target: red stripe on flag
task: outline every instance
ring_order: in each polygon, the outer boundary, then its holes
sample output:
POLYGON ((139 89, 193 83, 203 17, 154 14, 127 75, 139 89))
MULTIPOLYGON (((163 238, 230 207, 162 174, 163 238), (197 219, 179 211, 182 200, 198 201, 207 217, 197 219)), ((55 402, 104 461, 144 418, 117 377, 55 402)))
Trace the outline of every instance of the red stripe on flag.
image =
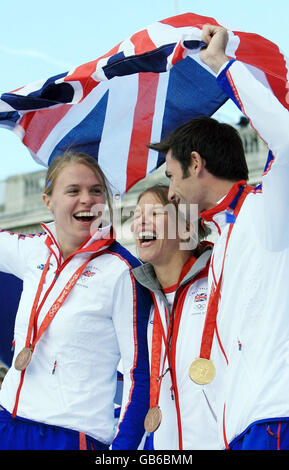
POLYGON ((159 79, 159 75, 152 73, 139 73, 139 79, 138 96, 134 114, 133 128, 132 132, 127 164, 127 174, 126 191, 128 191, 132 185, 146 176, 148 154, 149 150, 146 145, 150 143, 156 96, 159 79))
POLYGON ((289 107, 286 101, 286 96, 289 90, 286 88, 287 80, 287 68, 285 60, 277 45, 263 37, 253 33, 237 32, 236 33, 240 39, 240 43, 236 52, 236 59, 254 66, 265 72, 269 84, 275 95, 283 105, 287 108, 289 107))
POLYGON ((80 432, 79 433, 79 450, 87 450, 86 435, 84 433, 80 432))
POLYGON ((24 115, 19 123, 25 131, 24 137, 22 141, 32 152, 37 153, 46 139, 53 129, 58 123, 66 114, 70 109, 72 105, 62 105, 57 107, 48 109, 41 110, 34 112, 30 112, 24 115))
POLYGON ((102 59, 112 56, 118 52, 120 44, 117 45, 107 53, 95 60, 81 65, 74 70, 71 74, 66 76, 63 80, 69 82, 74 81, 78 81, 81 83, 83 90, 83 95, 81 101, 91 92, 93 88, 99 84, 99 82, 95 81, 91 76, 96 70, 98 62, 102 59))
MULTIPOLYGON (((254 33, 241 32, 237 31, 233 31, 240 39, 240 43, 236 53, 236 59, 254 66, 263 71, 274 94, 285 107, 289 110, 288 93, 288 89, 286 85, 288 82, 287 76, 288 72, 285 59, 278 46, 265 38, 254 33)), ((191 13, 180 15, 160 21, 160 23, 166 24, 177 28, 184 27, 196 27, 202 29, 204 24, 220 25, 214 18, 198 15, 191 13)))
POLYGON ((151 39, 147 30, 143 30, 131 36, 131 42, 133 43, 135 50, 135 54, 142 54, 150 51, 155 49, 157 47, 151 39))
POLYGON ((206 24, 219 25, 219 23, 213 18, 199 15, 190 13, 185 13, 187 14, 180 15, 162 20, 159 22, 168 25, 179 28, 182 27, 197 27, 201 29, 202 29, 203 25, 206 24))
POLYGON ((22 86, 9 92, 10 93, 14 93, 18 92, 22 89, 26 87, 24 86, 22 86))
POLYGON ((83 94, 80 102, 100 83, 91 78, 91 74, 95 72, 97 63, 97 61, 93 61, 82 65, 76 68, 72 74, 65 77, 63 81, 70 81, 68 82, 76 81, 80 82, 83 90, 83 94))
POLYGON ((183 45, 179 42, 176 47, 173 56, 172 61, 172 65, 175 65, 178 61, 183 59, 184 57, 184 52, 186 49, 182 46, 183 45))

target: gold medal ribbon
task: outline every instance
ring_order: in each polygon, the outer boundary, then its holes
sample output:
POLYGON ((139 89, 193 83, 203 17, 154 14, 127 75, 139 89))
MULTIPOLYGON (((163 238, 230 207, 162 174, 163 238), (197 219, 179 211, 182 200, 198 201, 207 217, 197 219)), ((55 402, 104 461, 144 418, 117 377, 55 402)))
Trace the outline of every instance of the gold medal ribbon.
MULTIPOLYGON (((225 259, 228 245, 234 225, 235 224, 231 222, 228 232, 223 257, 221 271, 218 282, 213 280, 208 305, 202 337, 199 357, 191 364, 189 374, 192 380, 200 384, 206 384, 211 382, 215 375, 215 368, 210 358, 214 334, 216 327, 216 323, 219 303, 221 295, 220 295, 225 259)), ((235 195, 236 203, 233 214, 235 219, 236 218, 248 194, 252 191, 252 187, 246 185, 242 185, 246 182, 242 181, 233 188, 235 192, 240 192, 235 195)), ((210 213, 210 218, 214 214, 215 208, 211 211, 206 211, 210 213)))

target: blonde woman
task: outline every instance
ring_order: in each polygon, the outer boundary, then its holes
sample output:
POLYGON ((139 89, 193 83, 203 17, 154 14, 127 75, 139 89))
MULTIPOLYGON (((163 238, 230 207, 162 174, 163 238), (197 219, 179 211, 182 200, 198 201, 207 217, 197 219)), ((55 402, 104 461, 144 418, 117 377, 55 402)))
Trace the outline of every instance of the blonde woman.
POLYGON ((148 406, 148 364, 145 331, 148 318, 149 296, 132 277, 131 270, 140 263, 115 241, 111 224, 103 226, 99 215, 106 203, 110 205, 109 190, 105 177, 95 160, 86 154, 67 153, 55 159, 49 167, 43 198, 44 202, 54 217, 54 222, 43 226, 44 233, 25 237, 1 231, 0 236, 0 269, 21 278, 24 286, 15 322, 15 351, 12 365, 5 377, 0 394, 0 449, 87 449, 104 450, 112 444, 112 449, 136 449, 143 435, 143 422, 148 406), (114 398, 117 380, 117 366, 121 357, 124 369, 124 387, 122 407, 118 430, 114 429, 114 398))
POLYGON ((211 244, 203 241, 198 244, 198 236, 194 247, 184 241, 190 234, 181 216, 178 204, 168 202, 168 186, 157 185, 147 189, 139 196, 132 227, 139 256, 144 264, 132 270, 136 279, 152 292, 153 301, 148 329, 151 374, 150 381, 150 409, 146 417, 145 426, 149 436, 145 447, 151 450, 200 450, 217 448, 217 426, 214 407, 215 399, 215 383, 212 376, 212 383, 206 385, 192 381, 191 365, 199 355, 203 328, 207 306, 207 275, 212 249, 211 244))

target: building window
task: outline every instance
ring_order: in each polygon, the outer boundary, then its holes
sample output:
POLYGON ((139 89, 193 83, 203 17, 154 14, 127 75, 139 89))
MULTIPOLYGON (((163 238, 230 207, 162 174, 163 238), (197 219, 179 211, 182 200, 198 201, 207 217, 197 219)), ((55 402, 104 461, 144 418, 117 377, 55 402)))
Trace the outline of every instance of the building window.
POLYGON ((25 179, 25 187, 24 192, 25 190, 25 196, 33 195, 37 194, 41 194, 43 191, 45 179, 41 174, 41 176, 37 175, 29 174, 25 179))

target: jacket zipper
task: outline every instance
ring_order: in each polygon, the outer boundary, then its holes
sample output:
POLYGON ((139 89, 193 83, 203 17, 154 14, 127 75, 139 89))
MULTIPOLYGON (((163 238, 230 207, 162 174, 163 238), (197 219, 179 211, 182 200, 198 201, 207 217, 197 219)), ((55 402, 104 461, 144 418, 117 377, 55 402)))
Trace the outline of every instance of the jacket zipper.
POLYGON ((203 394, 208 405, 210 411, 215 421, 217 422, 217 417, 210 403, 206 393, 204 389, 202 389, 203 394))

